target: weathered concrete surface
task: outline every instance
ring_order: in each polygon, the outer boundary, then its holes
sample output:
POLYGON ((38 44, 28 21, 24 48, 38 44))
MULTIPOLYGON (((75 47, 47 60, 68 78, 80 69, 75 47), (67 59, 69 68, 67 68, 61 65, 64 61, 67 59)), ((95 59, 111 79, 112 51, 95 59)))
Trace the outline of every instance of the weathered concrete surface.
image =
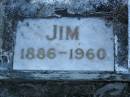
MULTIPOLYGON (((8 80, 4 81, 0 81, 0 96, 3 97, 130 97, 130 85, 129 83, 111 82, 95 82, 77 81, 70 81, 72 82, 64 81, 45 81, 37 82, 39 81, 31 82, 6 81, 8 80)), ((128 46, 127 44, 127 30, 126 32, 128 22, 127 15, 127 7, 119 7, 122 9, 115 15, 118 17, 117 22, 121 24, 118 25, 118 28, 120 28, 121 33, 117 33, 117 35, 125 37, 125 38, 120 37, 118 41, 122 42, 120 43, 122 44, 118 46, 120 47, 124 47, 119 51, 122 57, 119 58, 124 61, 123 64, 126 63, 127 63, 127 57, 123 55, 126 54, 127 56, 127 51, 126 47, 128 46), (122 50, 123 52, 125 54, 122 54, 122 50), (126 33, 124 33, 125 31, 126 33), (125 26, 122 26, 123 25, 125 26)), ((10 39, 9 37, 10 35, 8 31, 5 34, 4 38, 7 39, 6 43, 4 48, 8 51, 10 51, 11 47, 6 45, 12 45, 10 42, 12 38, 10 39)), ((17 12, 19 9, 17 11, 13 10, 13 11, 10 12, 11 14, 17 12)), ((15 1, 18 1, 17 4, 19 1, 24 2, 26 1, 24 0, 16 0, 15 1)), ((16 8, 16 6, 13 6, 14 10, 16 8)), ((8 23, 9 25, 11 21, 7 21, 8 23)), ((14 0, 10 0, 10 1, 14 1, 14 0)), ((26 9, 25 7, 25 11, 26 13, 26 9)), ((60 12, 62 11, 58 11, 58 13, 60 12)), ((25 0, 27 1, 29 1, 30 0, 25 0)), ((38 15, 41 16, 41 15, 42 14, 38 15)), ((127 66, 126 64, 125 68, 127 66)), ((34 1, 36 0, 31 0, 34 1)), ((40 1, 42 0, 37 0, 40 1)), ((114 0, 110 0, 112 1, 114 0)), ((28 6, 28 3, 27 4, 28 6)), ((23 7, 24 9, 24 6, 23 7)), ((3 74, 4 76, 4 73, 3 74)), ((8 75, 7 76, 8 78, 8 75)))
POLYGON ((65 81, 59 82, 61 81, 50 82, 52 81, 36 82, 11 82, 7 81, 9 82, 0 82, 0 96, 3 97, 130 97, 130 88, 129 90, 130 84, 128 83, 119 83, 121 82, 114 83, 96 82, 86 82, 78 81, 80 82, 72 81, 68 81, 70 82, 65 81))
MULTIPOLYGON (((119 66, 123 67, 127 69, 128 65, 128 37, 127 39, 128 33, 128 29, 127 31, 128 23, 128 14, 127 10, 128 10, 127 4, 126 0, 124 3, 124 0, 93 0, 87 1, 89 0, 84 0, 85 2, 78 0, 72 0, 68 1, 68 0, 64 2, 63 0, 49 0, 45 1, 41 0, 35 1, 37 0, 7 0, 3 0, 0 2, 4 2, 1 7, 1 14, 5 13, 4 12, 4 10, 2 6, 6 6, 5 9, 6 14, 4 16, 4 21, 6 25, 4 31, 2 38, 4 43, 3 43, 2 47, 3 51, 5 51, 6 58, 3 58, 3 61, 7 64, 7 69, 12 65, 13 51, 14 51, 15 39, 16 22, 20 19, 22 20, 24 17, 29 18, 29 17, 34 18, 34 17, 38 18, 45 17, 60 17, 64 16, 73 17, 84 16, 82 17, 89 16, 95 16, 95 12, 97 16, 102 15, 107 19, 105 20, 112 20, 114 17, 115 27, 115 35, 116 35, 118 39, 117 40, 117 50, 116 63, 118 64, 117 68, 119 66), (6 61, 10 60, 9 61, 9 62, 6 61)), ((1 26, 3 26, 3 15, 0 15, 1 19, 1 26)), ((0 27, 2 28, 1 31, 1 33, 4 27, 0 27)))
MULTIPOLYGON (((101 16, 107 20, 105 21, 111 21, 113 20, 115 24, 115 28, 114 33, 117 37, 117 43, 115 44, 118 44, 116 50, 117 48, 116 63, 118 68, 119 66, 127 69, 128 67, 128 40, 127 35, 128 37, 128 31, 127 29, 128 25, 128 21, 127 16, 128 18, 128 13, 127 11, 128 9, 126 0, 125 1, 124 3, 124 0, 82 0, 84 1, 78 0, 66 0, 65 2, 62 0, 45 0, 47 1, 41 0, 37 0, 39 1, 33 0, 7 0, 7 3, 6 0, 5 1, 6 3, 2 4, 6 6, 5 10, 6 14, 6 16, 5 20, 6 28, 3 34, 3 42, 4 42, 2 47, 4 51, 8 54, 10 62, 4 62, 12 65, 12 61, 15 42, 15 33, 16 27, 18 20, 21 20, 25 18, 42 18, 61 17, 77 17, 96 16, 101 16)), ((4 60, 5 61, 8 59, 4 60)))

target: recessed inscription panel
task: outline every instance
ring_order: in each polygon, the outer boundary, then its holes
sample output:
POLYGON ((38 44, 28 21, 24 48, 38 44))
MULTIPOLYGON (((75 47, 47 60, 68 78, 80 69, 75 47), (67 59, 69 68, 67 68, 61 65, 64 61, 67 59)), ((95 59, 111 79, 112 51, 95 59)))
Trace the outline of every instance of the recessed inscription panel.
POLYGON ((16 37, 16 41, 14 55, 13 69, 16 70, 77 70, 98 71, 113 71, 114 69, 114 52, 113 33, 113 29, 112 25, 106 25, 106 23, 103 19, 99 18, 83 18, 79 19, 75 18, 54 18, 52 19, 26 19, 23 21, 19 21, 17 26, 16 37))

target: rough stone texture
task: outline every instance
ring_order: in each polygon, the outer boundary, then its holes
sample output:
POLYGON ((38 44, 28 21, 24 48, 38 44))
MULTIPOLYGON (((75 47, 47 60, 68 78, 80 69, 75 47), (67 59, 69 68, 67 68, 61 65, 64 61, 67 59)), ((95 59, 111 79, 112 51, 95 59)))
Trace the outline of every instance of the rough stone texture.
POLYGON ((53 82, 49 81, 39 82, 3 82, 3 80, 0 84, 0 96, 3 97, 130 97, 129 83, 118 83, 120 82, 114 83, 96 82, 86 82, 78 81, 80 82, 72 81, 68 81, 70 82, 64 81, 57 81, 53 82))
POLYGON ((2 42, 3 44, 2 39, 2 34, 4 30, 4 18, 3 20, 4 14, 4 7, 1 2, 0 5, 1 6, 0 9, 0 50, 2 47, 2 42))
MULTIPOLYGON (((127 83, 113 82, 97 82, 77 81, 38 81, 28 82, 24 81, 24 82, 13 81, 9 81, 5 80, 7 81, 0 81, 0 96, 3 97, 130 97, 130 84, 126 82, 127 83)), ((34 16, 37 14, 37 10, 41 9, 38 13, 38 17, 43 17, 42 12, 46 9, 44 8, 49 9, 51 13, 44 13, 45 16, 50 16, 54 11, 54 10, 51 4, 44 6, 39 2, 43 0, 38 0, 39 4, 37 5, 36 0, 31 0, 32 1, 32 5, 31 6, 29 2, 30 0, 8 0, 9 2, 4 5, 8 5, 12 4, 11 8, 10 6, 7 7, 6 11, 9 11, 9 14, 6 15, 10 18, 8 18, 5 23, 9 25, 8 30, 4 34, 3 38, 5 41, 3 48, 8 52, 3 54, 6 56, 10 56, 11 55, 7 53, 9 52, 13 52, 11 50, 13 49, 11 44, 10 41, 13 41, 13 37, 11 33, 8 31, 12 30, 9 28, 13 28, 11 24, 13 22, 9 19, 13 17, 13 18, 17 19, 16 16, 18 15, 22 17, 23 16, 29 17, 30 16, 34 16), (33 8, 29 8, 33 5, 33 6, 37 6, 33 8), (27 12, 30 11, 29 13, 27 12)), ((116 19, 116 23, 118 23, 117 28, 119 28, 116 34, 120 38, 117 40, 121 43, 118 46, 119 48, 122 47, 118 54, 123 57, 119 57, 118 63, 125 64, 127 63, 127 51, 128 41, 126 37, 127 37, 127 32, 126 30, 128 25, 127 12, 127 5, 121 5, 114 9, 116 10, 118 9, 117 13, 115 13, 116 19), (126 38, 122 38, 122 36, 124 37, 126 38)), ((64 15, 64 13, 69 14, 67 15, 73 16, 73 11, 77 13, 79 13, 76 6, 75 10, 69 10, 67 13, 66 10, 58 10, 54 16, 60 16, 60 14, 64 15)), ((106 11, 106 10, 109 12, 111 8, 107 10, 106 7, 102 5, 100 7, 98 6, 99 7, 93 6, 98 10, 106 11)), ((109 1, 113 2, 114 6, 120 3, 115 2, 115 3, 112 0, 109 1)), ((119 0, 115 0, 116 1, 121 1, 119 0)), ((106 18, 110 19, 109 17, 106 18)), ((81 0, 79 0, 80 3, 81 0)), ((75 5, 75 3, 72 4, 75 5)), ((126 64, 125 67, 127 67, 126 64)), ((83 8, 82 6, 81 9, 83 8)), ((1 10, 0 13, 1 15, 1 10)), ((1 22, 0 25, 2 24, 1 22)), ((0 32, 2 31, 1 29, 0 32)))
POLYGON ((119 65, 124 65, 125 68, 127 68, 128 64, 127 66, 128 62, 128 6, 127 4, 125 5, 121 5, 119 4, 116 9, 115 14, 114 12, 115 16, 115 20, 114 18, 115 24, 116 25, 115 28, 116 28, 115 33, 116 34, 118 38, 117 43, 118 41, 118 50, 119 48, 117 56, 118 58, 117 63, 119 63, 119 65), (126 54, 127 56, 125 56, 126 54))

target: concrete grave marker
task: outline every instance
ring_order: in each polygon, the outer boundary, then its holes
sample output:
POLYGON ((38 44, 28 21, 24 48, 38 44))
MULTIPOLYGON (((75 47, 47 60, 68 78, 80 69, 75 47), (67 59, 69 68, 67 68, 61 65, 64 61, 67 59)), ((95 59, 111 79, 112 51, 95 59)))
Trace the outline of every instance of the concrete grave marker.
POLYGON ((0 39, 2 41, 0 46, 1 50, 0 55, 0 79, 7 79, 40 80, 76 80, 109 81, 129 81, 130 79, 129 74, 130 60, 130 49, 128 49, 129 45, 129 41, 128 34, 130 37, 128 30, 128 21, 127 17, 128 11, 128 0, 66 0, 20 0, 2 0, 0 13, 1 12, 0 20, 1 24, 0 39))

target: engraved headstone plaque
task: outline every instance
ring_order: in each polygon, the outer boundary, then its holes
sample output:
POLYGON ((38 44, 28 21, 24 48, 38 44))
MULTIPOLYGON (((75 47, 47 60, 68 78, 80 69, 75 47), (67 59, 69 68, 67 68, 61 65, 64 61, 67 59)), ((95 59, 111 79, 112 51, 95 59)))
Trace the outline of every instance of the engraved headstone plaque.
POLYGON ((63 18, 35 19, 24 19, 23 21, 19 21, 17 25, 16 34, 16 41, 14 54, 13 69, 16 70, 74 70, 99 71, 114 71, 114 42, 113 27, 111 23, 109 24, 111 25, 106 25, 106 24, 105 20, 97 17, 85 18, 71 18, 63 17, 63 18))

